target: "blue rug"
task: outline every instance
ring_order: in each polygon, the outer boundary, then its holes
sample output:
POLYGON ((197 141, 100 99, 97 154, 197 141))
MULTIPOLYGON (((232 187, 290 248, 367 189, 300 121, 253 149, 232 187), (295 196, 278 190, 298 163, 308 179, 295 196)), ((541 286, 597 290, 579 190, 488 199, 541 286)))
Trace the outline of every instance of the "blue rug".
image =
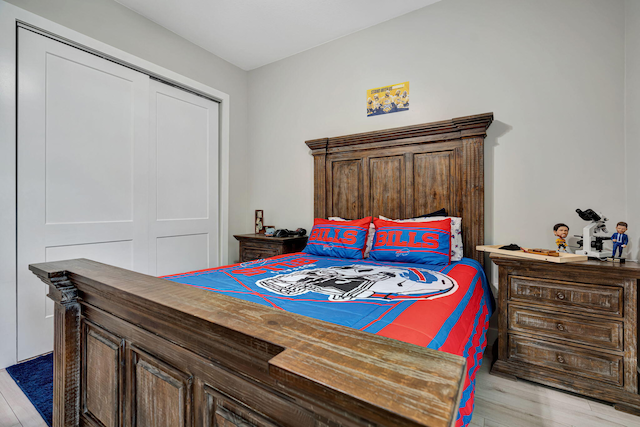
POLYGON ((52 353, 6 368, 8 373, 29 399, 43 418, 48 426, 52 426, 53 388, 53 354, 52 353))

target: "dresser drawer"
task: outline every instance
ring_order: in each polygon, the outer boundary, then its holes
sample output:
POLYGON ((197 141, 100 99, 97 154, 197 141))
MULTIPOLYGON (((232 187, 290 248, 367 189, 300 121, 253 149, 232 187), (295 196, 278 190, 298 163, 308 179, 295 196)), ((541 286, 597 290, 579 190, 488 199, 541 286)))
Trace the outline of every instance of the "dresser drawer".
POLYGON ((513 301, 529 302, 551 306, 561 307, 577 311, 592 313, 609 314, 621 317, 623 313, 623 289, 619 287, 600 285, 595 285, 558 281, 516 276, 510 276, 509 299, 513 301))
POLYGON ((623 386, 623 357, 619 356, 600 353, 593 351, 577 349, 568 345, 559 345, 525 337, 510 334, 508 341, 508 359, 544 367, 619 386, 623 386))
POLYGON ((596 346, 609 349, 623 350, 623 322, 595 319, 587 319, 577 316, 566 315, 552 312, 530 310, 510 305, 508 312, 508 329, 514 331, 536 333, 577 343, 596 346))

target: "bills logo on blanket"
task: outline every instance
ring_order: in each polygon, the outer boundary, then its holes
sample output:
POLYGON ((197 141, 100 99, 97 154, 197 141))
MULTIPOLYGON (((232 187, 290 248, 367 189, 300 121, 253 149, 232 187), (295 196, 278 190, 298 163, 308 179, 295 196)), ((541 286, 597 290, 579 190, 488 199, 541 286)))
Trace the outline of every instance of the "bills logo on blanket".
POLYGON ((432 299, 448 295, 456 291, 458 287, 456 281, 444 274, 438 272, 420 268, 396 268, 385 266, 365 265, 339 266, 298 271, 257 281, 256 285, 280 295, 300 295, 310 292, 314 292, 329 295, 328 301, 347 301, 357 299, 374 299, 399 301, 425 299, 432 299))

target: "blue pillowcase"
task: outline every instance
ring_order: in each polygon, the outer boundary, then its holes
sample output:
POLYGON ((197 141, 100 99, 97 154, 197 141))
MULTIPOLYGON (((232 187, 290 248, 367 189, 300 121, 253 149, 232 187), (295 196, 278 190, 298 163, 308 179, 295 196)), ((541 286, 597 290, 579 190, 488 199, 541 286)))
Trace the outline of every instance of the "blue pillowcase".
POLYGON ((303 252, 310 254, 324 256, 352 259, 363 259, 365 250, 371 217, 367 217, 359 220, 347 221, 333 221, 316 218, 308 240, 307 245, 303 252))
POLYGON ((446 265, 450 264, 451 236, 451 220, 447 218, 440 221, 418 222, 406 222, 402 223, 391 221, 387 221, 376 218, 374 222, 376 230, 373 246, 369 254, 369 258, 379 261, 385 261, 415 263, 434 265, 446 265))

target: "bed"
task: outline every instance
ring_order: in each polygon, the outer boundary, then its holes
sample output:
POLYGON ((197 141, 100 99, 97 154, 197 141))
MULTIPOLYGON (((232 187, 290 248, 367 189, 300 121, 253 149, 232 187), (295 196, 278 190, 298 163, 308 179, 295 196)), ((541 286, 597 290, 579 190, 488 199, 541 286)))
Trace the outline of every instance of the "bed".
POLYGON ((474 248, 483 243, 484 215, 483 141, 493 117, 492 113, 382 131, 306 141, 314 158, 314 211, 317 218, 336 216, 351 218, 383 215, 393 218, 410 218, 444 207, 453 216, 461 216, 465 258, 448 266, 347 260, 299 253, 158 279, 85 259, 31 265, 30 269, 48 285, 55 304, 54 393, 54 425, 281 426, 465 426, 471 419, 475 375, 485 346, 485 330, 494 305, 482 268, 484 259, 474 248), (381 274, 391 281, 401 276, 423 284, 434 278, 451 281, 451 285, 417 301, 379 289, 362 298, 361 287, 352 286, 340 293, 325 294, 317 284, 319 274, 358 276, 359 281, 381 274))
POLYGON ((295 253, 251 262, 165 277, 169 280, 227 295, 293 313, 299 314, 424 347, 459 355, 466 359, 466 373, 456 425, 467 426, 472 417, 475 375, 480 366, 486 343, 485 333, 495 305, 482 268, 476 261, 466 258, 444 267, 410 263, 384 263, 365 259, 360 261, 295 253), (426 294, 412 288, 410 293, 398 293, 395 289, 400 282, 404 290, 408 290, 409 284, 426 285, 449 278, 454 280, 441 289, 426 289, 426 294))

